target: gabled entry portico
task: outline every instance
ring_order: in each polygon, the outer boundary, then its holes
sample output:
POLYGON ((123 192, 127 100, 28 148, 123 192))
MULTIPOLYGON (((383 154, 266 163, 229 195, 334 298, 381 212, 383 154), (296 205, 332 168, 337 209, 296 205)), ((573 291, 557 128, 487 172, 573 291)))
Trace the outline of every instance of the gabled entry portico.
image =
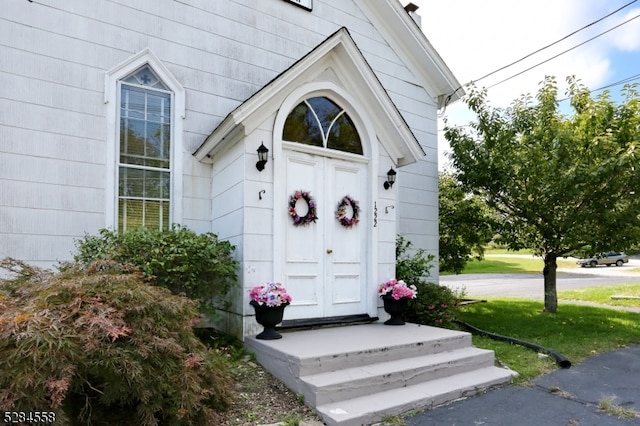
MULTIPOLYGON (((284 319, 310 322, 330 318, 352 316, 376 318, 381 311, 376 291, 377 285, 395 274, 395 210, 385 208, 396 203, 396 190, 384 188, 387 170, 415 162, 425 153, 347 31, 342 28, 228 115, 194 154, 200 161, 213 163, 212 231, 230 239, 238 248, 242 288, 230 302, 230 308, 222 307, 215 321, 222 322, 222 328, 242 336, 255 334, 259 330, 248 302, 248 289, 269 280, 283 283, 294 299, 285 312, 284 319), (291 199, 299 191, 311 194, 318 219, 297 227, 290 213, 291 199), (335 216, 338 206, 347 196, 358 204, 358 222, 345 227, 335 216), (263 144, 269 149, 269 157, 262 171, 256 168, 257 148, 263 144)), ((294 199, 293 209, 303 217, 309 209, 308 203, 294 199)), ((347 218, 353 218, 353 206, 345 206, 347 218)))

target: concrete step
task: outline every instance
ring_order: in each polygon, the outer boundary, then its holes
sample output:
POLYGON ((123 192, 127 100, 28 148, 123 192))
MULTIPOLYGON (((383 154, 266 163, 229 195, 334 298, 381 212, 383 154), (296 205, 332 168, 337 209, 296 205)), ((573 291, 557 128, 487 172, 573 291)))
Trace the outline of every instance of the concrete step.
POLYGON ((288 370, 298 377, 406 358, 460 349, 471 346, 471 334, 457 331, 408 323, 402 327, 387 326, 378 323, 350 326, 288 332, 283 332, 283 339, 268 341, 247 337, 244 344, 255 353, 260 362, 268 362, 275 367, 286 364, 288 370))
POLYGON ((385 416, 403 414, 411 411, 431 408, 466 396, 470 396, 489 388, 507 383, 511 380, 513 372, 508 370, 495 367, 486 367, 478 370, 462 373, 400 388, 379 392, 375 389, 368 395, 333 403, 316 406, 316 410, 327 426, 357 426, 368 425, 381 421, 385 416))
POLYGON ((312 375, 299 377, 304 385, 302 392, 309 404, 315 406, 351 399, 370 394, 372 388, 379 392, 407 386, 482 368, 494 366, 494 352, 471 347, 467 347, 462 349, 383 362, 312 375))
POLYGON ((339 327, 282 332, 284 338, 277 340, 258 340, 253 337, 246 337, 245 344, 263 366, 294 392, 303 395, 307 404, 315 408, 328 426, 359 426, 379 422, 384 416, 398 414, 419 408, 427 408, 444 403, 495 385, 508 383, 515 373, 509 370, 494 367, 494 352, 472 347, 470 333, 407 323, 399 328, 376 323, 339 327))
MULTIPOLYGON (((347 345, 342 346, 334 341, 329 346, 335 349, 322 355, 300 359, 300 375, 303 376, 342 369, 369 365, 403 359, 416 356, 434 354, 444 351, 451 351, 471 346, 471 335, 444 329, 433 328, 433 334, 427 334, 417 333, 406 341, 400 336, 381 336, 377 339, 372 340, 368 335, 352 337, 352 342, 355 346, 354 349, 341 349, 347 345)), ((398 328, 391 326, 385 326, 384 332, 389 332, 388 328, 398 328)), ((415 331, 423 331, 425 327, 418 327, 415 331)))

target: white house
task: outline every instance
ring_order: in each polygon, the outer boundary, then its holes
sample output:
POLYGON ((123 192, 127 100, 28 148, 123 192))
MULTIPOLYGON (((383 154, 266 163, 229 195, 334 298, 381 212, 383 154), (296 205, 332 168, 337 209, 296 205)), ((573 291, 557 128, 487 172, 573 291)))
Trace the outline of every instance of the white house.
MULTIPOLYGON (((394 275, 395 237, 400 232, 417 247, 438 255, 437 110, 460 95, 459 84, 405 8, 395 0, 13 0, 0 7, 0 257, 10 256, 44 267, 71 258, 75 239, 104 227, 122 230, 140 225, 165 227, 178 222, 198 232, 213 232, 237 246, 240 286, 217 320, 218 326, 240 337, 257 332, 247 290, 258 283, 283 281, 295 300, 285 311, 285 321, 314 322, 380 316, 376 285, 394 275), (357 201, 357 221, 335 218, 340 202, 357 201), (266 162, 258 163, 258 147, 268 148, 266 162), (388 171, 397 171, 396 184, 389 184, 388 171), (295 224, 292 213, 304 218, 295 224)), ((346 219, 352 219, 354 208, 345 206, 346 219)))

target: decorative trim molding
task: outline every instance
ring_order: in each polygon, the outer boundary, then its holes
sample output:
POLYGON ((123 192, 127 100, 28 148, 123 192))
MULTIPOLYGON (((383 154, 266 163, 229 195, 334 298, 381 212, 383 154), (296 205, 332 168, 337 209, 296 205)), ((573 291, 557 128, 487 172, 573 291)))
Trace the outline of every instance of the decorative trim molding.
POLYGON ((183 147, 183 120, 185 116, 185 89, 160 60, 150 48, 146 48, 116 65, 105 73, 104 101, 106 105, 106 160, 105 167, 106 173, 105 196, 105 227, 116 229, 118 216, 116 199, 118 191, 118 181, 117 158, 119 123, 117 124, 120 92, 120 80, 145 65, 149 66, 169 89, 172 93, 172 101, 174 109, 172 115, 171 158, 170 156, 172 178, 170 191, 171 197, 171 223, 182 223, 183 213, 183 192, 182 188, 183 170, 182 145, 183 147))

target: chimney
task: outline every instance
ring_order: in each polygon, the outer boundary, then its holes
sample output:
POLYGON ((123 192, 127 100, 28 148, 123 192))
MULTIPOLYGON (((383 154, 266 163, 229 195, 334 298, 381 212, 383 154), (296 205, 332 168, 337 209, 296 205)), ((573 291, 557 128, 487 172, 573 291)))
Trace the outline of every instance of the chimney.
POLYGON ((421 28, 421 16, 415 12, 420 7, 410 2, 404 8, 408 13, 409 15, 420 28, 421 28))

